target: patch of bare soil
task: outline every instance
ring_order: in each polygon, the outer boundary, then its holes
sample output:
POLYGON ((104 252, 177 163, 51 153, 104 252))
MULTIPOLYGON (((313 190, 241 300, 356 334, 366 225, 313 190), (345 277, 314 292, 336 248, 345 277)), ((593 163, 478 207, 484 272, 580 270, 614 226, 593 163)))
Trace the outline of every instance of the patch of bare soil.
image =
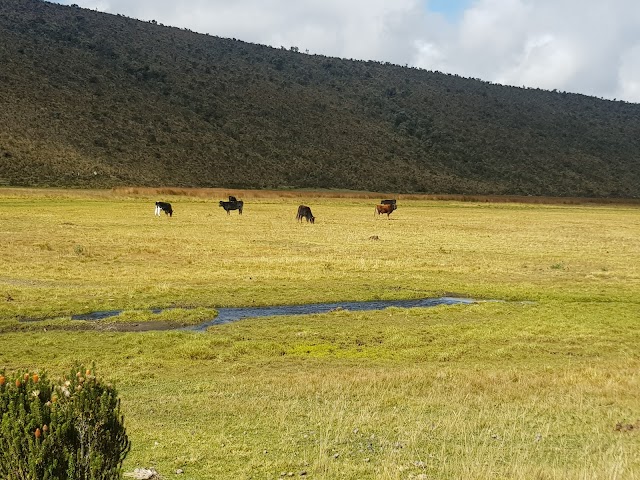
POLYGON ((616 431, 621 432, 625 432, 640 431, 640 420, 637 420, 634 424, 629 423, 625 423, 621 422, 617 423, 614 429, 616 431))
POLYGON ((129 323, 98 323, 95 325, 95 329, 101 331, 128 332, 161 331, 183 328, 189 326, 187 323, 164 321, 147 321, 149 322, 129 323))
MULTIPOLYGON (((134 323, 97 321, 93 322, 73 322, 59 325, 53 324, 49 324, 41 327, 43 332, 52 331, 92 331, 115 332, 134 332, 157 331, 173 330, 193 326, 183 322, 175 321, 162 321, 158 321, 138 322, 134 323)), ((21 319, 19 323, 30 323, 31 325, 27 331, 34 331, 39 330, 36 323, 47 319, 21 319)), ((17 327, 15 328, 7 328, 0 333, 25 330, 17 327)))

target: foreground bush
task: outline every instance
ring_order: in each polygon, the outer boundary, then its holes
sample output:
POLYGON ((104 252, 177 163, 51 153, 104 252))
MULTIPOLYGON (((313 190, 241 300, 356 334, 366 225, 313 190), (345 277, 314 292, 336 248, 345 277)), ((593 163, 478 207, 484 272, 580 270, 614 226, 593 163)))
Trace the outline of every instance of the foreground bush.
POLYGON ((44 374, 30 373, 6 375, 4 371, 0 372, 0 478, 14 480, 39 480, 68 479, 79 480, 112 479, 120 477, 122 464, 131 446, 125 430, 116 390, 111 385, 103 383, 81 365, 76 365, 66 377, 56 382, 50 381, 44 374))

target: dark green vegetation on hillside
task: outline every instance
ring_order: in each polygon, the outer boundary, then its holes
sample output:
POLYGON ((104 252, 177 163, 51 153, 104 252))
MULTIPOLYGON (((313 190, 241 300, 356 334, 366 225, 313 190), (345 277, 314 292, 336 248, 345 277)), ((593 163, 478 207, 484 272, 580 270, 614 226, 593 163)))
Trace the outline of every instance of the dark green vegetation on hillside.
POLYGON ((17 185, 105 187, 123 185, 271 188, 291 187, 439 193, 638 197, 640 189, 640 105, 607 101, 581 95, 499 86, 477 80, 385 64, 315 56, 209 36, 112 15, 31 0, 0 0, 0 184, 17 185))

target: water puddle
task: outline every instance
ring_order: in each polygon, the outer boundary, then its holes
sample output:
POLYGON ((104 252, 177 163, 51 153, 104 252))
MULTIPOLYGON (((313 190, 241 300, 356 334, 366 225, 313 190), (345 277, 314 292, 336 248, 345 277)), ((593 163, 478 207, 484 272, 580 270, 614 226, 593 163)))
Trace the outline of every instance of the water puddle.
MULTIPOLYGON (((319 314, 342 310, 349 311, 366 311, 381 310, 391 307, 406 308, 431 307, 442 305, 473 304, 475 300, 467 298, 445 297, 408 300, 387 300, 352 302, 320 303, 314 304, 256 307, 234 307, 217 309, 218 315, 213 319, 198 325, 186 328, 187 330, 202 331, 211 326, 224 324, 244 319, 279 316, 319 314)), ((111 310, 71 316, 72 320, 96 321, 119 315, 123 311, 117 310, 111 310)), ((152 309, 152 313, 157 314, 163 311, 163 309, 152 309)))
POLYGON ((278 316, 318 314, 339 310, 354 311, 364 311, 381 310, 391 307, 405 308, 428 307, 443 305, 472 304, 474 300, 466 298, 442 297, 412 300, 398 300, 325 303, 287 306, 222 308, 218 309, 218 315, 215 319, 191 328, 195 330, 203 330, 211 326, 233 322, 241 319, 278 316))

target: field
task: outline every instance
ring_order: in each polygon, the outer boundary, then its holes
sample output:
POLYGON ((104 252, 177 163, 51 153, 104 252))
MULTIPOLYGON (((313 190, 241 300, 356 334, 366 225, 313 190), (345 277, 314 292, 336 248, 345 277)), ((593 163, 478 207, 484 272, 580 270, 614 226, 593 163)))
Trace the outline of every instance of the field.
POLYGON ((373 216, 376 198, 347 194, 239 192, 245 203, 244 215, 226 215, 216 202, 235 191, 163 194, 146 191, 84 191, 0 189, 0 370, 45 370, 54 376, 67 371, 73 361, 96 362, 97 374, 114 382, 120 393, 127 430, 134 445, 124 468, 155 467, 165 479, 255 478, 436 479, 635 479, 640 477, 640 214, 639 206, 502 203, 402 198, 391 218, 373 216), (174 327, 210 319, 218 307, 293 304, 355 300, 424 298, 444 295, 464 296, 479 300, 478 304, 369 312, 334 311, 329 314, 249 320, 211 328, 203 334, 180 330, 126 333, 127 326, 151 323, 174 327), (70 315, 104 310, 124 310, 120 316, 98 322, 71 321, 70 315), (297 224, 294 217, 299 203, 311 205, 317 224, 297 224), (155 199, 171 201, 175 211, 173 218, 153 216, 155 199), (149 308, 175 307, 155 315, 149 308))

